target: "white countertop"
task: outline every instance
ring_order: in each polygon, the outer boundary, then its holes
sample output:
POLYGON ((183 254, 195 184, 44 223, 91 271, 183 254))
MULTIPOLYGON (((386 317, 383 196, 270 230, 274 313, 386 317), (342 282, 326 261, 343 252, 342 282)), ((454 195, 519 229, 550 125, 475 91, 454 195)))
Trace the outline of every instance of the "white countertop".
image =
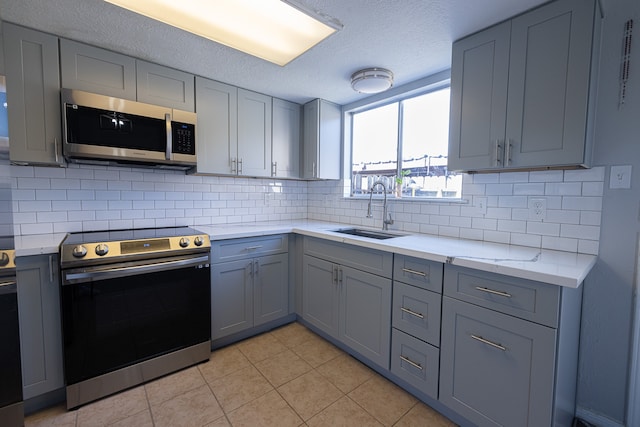
POLYGON ((526 247, 443 237, 421 234, 410 234, 386 240, 377 240, 338 233, 331 230, 360 226, 305 220, 241 224, 230 224, 195 227, 209 235, 213 241, 235 238, 294 232, 298 234, 326 239, 450 264, 573 288, 579 287, 596 262, 597 256, 526 247))
MULTIPOLYGON (((573 288, 579 287, 596 262, 597 256, 526 247, 417 234, 402 233, 402 236, 384 240, 377 240, 337 233, 333 230, 358 226, 307 220, 294 220, 235 224, 225 224, 193 227, 209 235, 212 241, 286 233, 294 233, 336 241, 450 264, 573 288)), ((15 236, 16 256, 57 253, 61 242, 66 237, 65 233, 40 235, 15 236)))

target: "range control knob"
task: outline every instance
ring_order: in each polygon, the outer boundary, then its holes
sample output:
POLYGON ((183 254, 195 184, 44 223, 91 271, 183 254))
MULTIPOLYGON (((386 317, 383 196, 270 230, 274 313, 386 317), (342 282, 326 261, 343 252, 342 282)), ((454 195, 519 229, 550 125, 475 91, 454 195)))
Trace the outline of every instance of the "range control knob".
POLYGON ((96 245, 95 249, 95 253, 100 256, 103 256, 107 254, 109 250, 108 245, 104 244, 101 243, 101 244, 96 245))
POLYGON ((196 246, 200 246, 204 243, 204 239, 200 236, 198 236, 194 238, 194 243, 196 246))
POLYGON ((182 248, 189 246, 190 242, 190 240, 188 238, 184 237, 180 239, 179 244, 182 248))
POLYGON ((3 253, 0 253, 0 267, 3 267, 9 264, 10 259, 9 255, 5 252, 1 252, 3 253))
POLYGON ((72 250, 72 255, 77 258, 81 258, 85 256, 87 254, 87 250, 85 246, 81 245, 76 245, 72 250))

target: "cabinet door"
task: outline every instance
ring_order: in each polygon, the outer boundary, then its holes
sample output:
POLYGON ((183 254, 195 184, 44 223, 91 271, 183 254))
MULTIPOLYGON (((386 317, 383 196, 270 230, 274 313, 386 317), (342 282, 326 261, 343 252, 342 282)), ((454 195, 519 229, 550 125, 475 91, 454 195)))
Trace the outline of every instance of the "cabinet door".
POLYGON ((554 392, 556 330, 443 296, 443 304, 440 379, 440 400, 446 405, 479 426, 551 426, 554 392))
POLYGON ((271 142, 272 132, 272 99, 268 96, 242 89, 238 89, 238 175, 264 177, 271 176, 271 158, 272 146, 271 142))
POLYGON ((28 399, 63 387, 64 383, 60 307, 60 288, 56 255, 17 258, 16 263, 18 286, 18 311, 19 315, 24 399, 28 399))
POLYGON ((341 161, 341 111, 340 106, 320 99, 316 99, 304 105, 304 129, 303 133, 304 155, 303 177, 309 179, 340 179, 341 161))
POLYGON ((61 120, 60 87, 58 53, 58 41, 56 37, 7 23, 3 23, 4 48, 6 69, 8 114, 10 143, 10 161, 17 163, 53 165, 64 165, 61 140, 61 120))
POLYGON ((564 0, 554 2, 513 19, 512 28, 507 125, 506 130, 507 144, 510 144, 511 162, 506 164, 520 167, 544 165, 548 166, 584 163, 584 157, 590 77, 593 29, 594 25, 594 0, 564 0))
POLYGON ((196 78, 197 146, 197 172, 204 173, 237 174, 237 127, 238 123, 237 110, 237 88, 232 86, 199 77, 196 78))
POLYGON ((136 60, 136 74, 137 100, 143 102, 191 112, 195 112, 194 76, 184 72, 144 61, 136 60))
POLYGON ((136 62, 134 58, 106 50, 64 39, 60 39, 61 79, 63 88, 75 89, 110 96, 132 100, 136 101, 136 62))
POLYGON ((273 98, 272 121, 272 176, 276 177, 297 178, 300 176, 300 155, 301 133, 301 106, 298 104, 273 98))
POLYGON ((253 260, 248 259, 211 265, 211 304, 212 340, 245 330, 253 326, 253 289, 252 284, 253 260))
POLYGON ((302 288, 303 296, 302 316, 307 321, 333 337, 338 339, 338 317, 339 313, 338 298, 338 288, 337 281, 338 267, 332 263, 306 255, 303 255, 303 284, 302 288))
POLYGON ((288 254, 281 254, 277 255, 261 257, 254 260, 254 326, 284 317, 288 314, 289 302, 288 254))
POLYGON ((389 369, 391 322, 391 303, 392 283, 389 279, 347 267, 340 267, 338 277, 340 292, 340 313, 339 336, 341 341, 384 369, 389 369))
POLYGON ((452 52, 450 126, 448 170, 475 170, 502 167, 506 117, 507 91, 509 71, 510 22, 506 22, 458 41, 454 43, 452 52))

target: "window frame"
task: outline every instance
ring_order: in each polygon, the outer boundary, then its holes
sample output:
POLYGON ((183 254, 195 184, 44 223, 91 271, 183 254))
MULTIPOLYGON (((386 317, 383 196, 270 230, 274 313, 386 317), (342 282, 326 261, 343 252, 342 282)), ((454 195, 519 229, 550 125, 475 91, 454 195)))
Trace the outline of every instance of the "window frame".
MULTIPOLYGON (((343 137, 343 161, 344 197, 354 200, 371 197, 367 194, 352 194, 352 186, 353 130, 353 115, 394 103, 399 103, 398 118, 398 137, 400 142, 402 137, 402 118, 403 110, 401 101, 434 92, 451 87, 450 69, 402 86, 390 89, 384 93, 373 95, 342 107, 344 128, 343 137)), ((455 198, 415 197, 402 198, 403 201, 421 202, 457 202, 464 201, 462 194, 455 198)), ((396 155, 398 174, 401 166, 402 144, 398 143, 396 155)), ((374 193, 374 197, 382 197, 382 195, 374 193)))

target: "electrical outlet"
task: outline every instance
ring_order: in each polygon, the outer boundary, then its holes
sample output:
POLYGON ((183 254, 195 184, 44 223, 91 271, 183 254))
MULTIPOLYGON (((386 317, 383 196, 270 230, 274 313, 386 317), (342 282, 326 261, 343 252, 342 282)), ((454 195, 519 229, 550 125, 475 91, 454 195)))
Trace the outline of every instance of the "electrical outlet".
POLYGON ((529 199, 528 205, 529 209, 529 220, 544 221, 546 218, 546 199, 539 198, 529 199))
POLYGON ((475 200, 475 206, 478 210, 479 214, 485 215, 487 212, 487 207, 488 199, 485 197, 477 197, 473 199, 475 200))

